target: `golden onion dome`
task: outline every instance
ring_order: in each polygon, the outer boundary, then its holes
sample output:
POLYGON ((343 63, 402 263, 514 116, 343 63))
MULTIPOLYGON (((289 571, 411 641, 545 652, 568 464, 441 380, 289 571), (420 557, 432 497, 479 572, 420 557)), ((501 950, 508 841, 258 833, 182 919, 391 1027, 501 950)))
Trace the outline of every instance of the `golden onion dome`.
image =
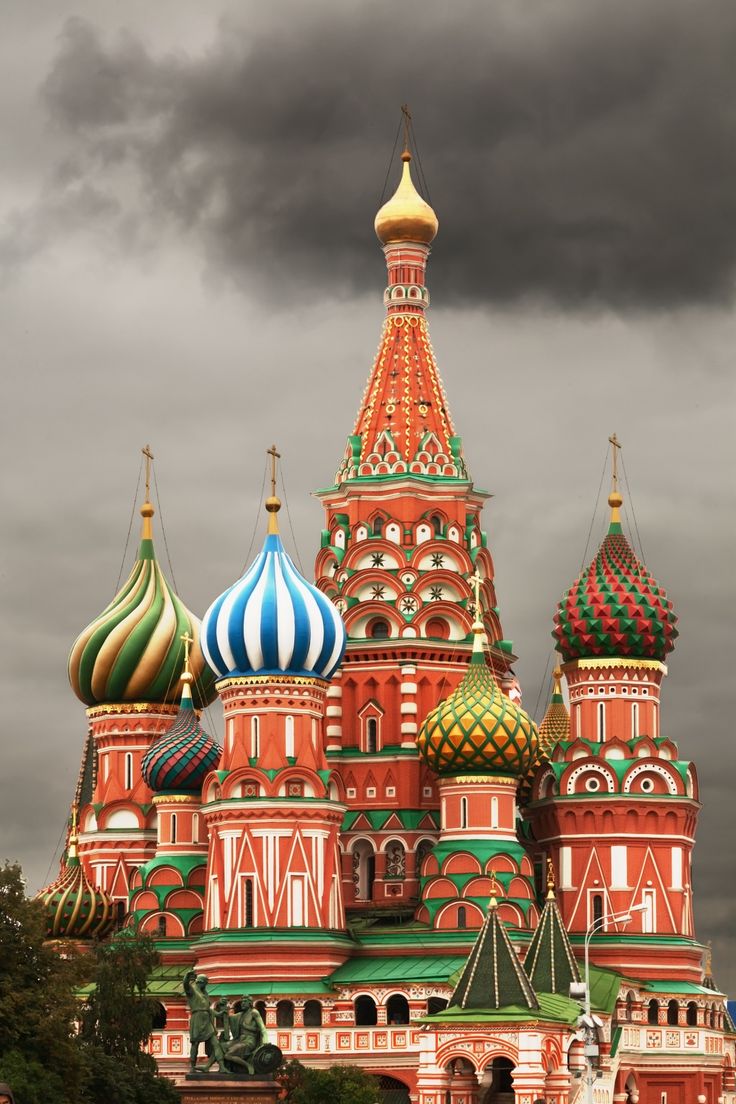
POLYGON ((398 242, 415 242, 429 245, 435 238, 439 225, 437 217, 431 206, 424 200, 415 187, 410 170, 411 154, 406 150, 402 154, 403 168, 401 180, 393 196, 381 207, 376 216, 374 225, 377 236, 383 245, 398 242))
POLYGON ((475 628, 474 651, 466 674, 457 689, 430 713, 421 726, 417 736, 417 744, 421 755, 432 770, 441 775, 454 775, 466 773, 523 777, 538 755, 538 735, 536 727, 527 714, 500 690, 482 651, 481 636, 475 628))

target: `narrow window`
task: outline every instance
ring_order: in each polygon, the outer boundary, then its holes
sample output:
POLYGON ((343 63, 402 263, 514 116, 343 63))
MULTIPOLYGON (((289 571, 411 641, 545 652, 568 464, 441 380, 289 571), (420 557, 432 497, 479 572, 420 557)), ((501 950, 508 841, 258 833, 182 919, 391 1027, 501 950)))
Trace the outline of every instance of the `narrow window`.
POLYGON ((170 816, 170 842, 173 844, 177 842, 177 814, 173 812, 170 816))
POLYGON ((594 894, 592 898, 592 922, 596 929, 599 929, 603 920, 604 911, 603 910, 603 896, 600 894, 594 894))
POLYGON ((247 877, 244 884, 244 927, 253 927, 253 880, 247 877))
POLYGON ((389 623, 382 619, 378 619, 372 623, 369 632, 369 636, 374 639, 388 639, 390 635, 389 623))
POLYGON ((698 1007, 696 1001, 691 1001, 687 1003, 686 1014, 686 1022, 687 1026, 697 1026, 697 1022, 698 1007))
POLYGON ((287 758, 293 758, 295 754, 294 723, 294 716, 287 716, 285 719, 285 753, 287 758))
POLYGON ((133 787, 133 757, 132 753, 128 752, 125 755, 124 766, 125 780, 124 784, 126 789, 131 790, 133 787))
POLYGON ((443 523, 441 517, 438 515, 433 515, 430 519, 434 532, 434 536, 438 537, 442 536, 443 523))
POLYGON ((643 890, 642 897, 642 903, 647 907, 641 912, 642 920, 642 931, 645 933, 654 933, 656 920, 655 915, 655 895, 653 890, 643 890))
POLYGON ((368 718, 366 725, 366 752, 370 754, 377 752, 377 728, 378 726, 376 718, 368 718))
POLYGON ((460 906, 457 911, 457 925, 458 929, 467 929, 467 912, 465 906, 460 906))
POLYGON ((378 536, 382 535, 383 531, 384 521, 384 517, 379 516, 374 519, 373 526, 373 531, 374 535, 378 536))
POLYGON ((467 797, 461 797, 460 802, 460 827, 464 829, 468 827, 468 802, 467 797))
POLYGON ((251 719, 251 758, 258 758, 260 751, 259 724, 259 717, 254 715, 251 719))
POLYGON ((670 1026, 677 1026, 679 1017, 679 1005, 677 1000, 672 999, 668 1002, 667 1009, 667 1024, 670 1026))
POLYGON ((491 801, 491 829, 498 829, 499 825, 499 813, 498 796, 492 796, 491 801))
POLYGON ((653 1025, 659 1023, 659 1002, 655 999, 651 999, 648 1004, 647 1013, 647 1020, 648 1024, 653 1025))
POLYGON ((199 843, 199 814, 195 813, 192 819, 192 841, 195 845, 199 843))
POLYGON ((632 715, 632 738, 638 738, 639 734, 639 704, 635 702, 631 705, 632 715))
POLYGON ((605 738, 605 702, 599 702, 598 707, 598 742, 604 742, 605 738))

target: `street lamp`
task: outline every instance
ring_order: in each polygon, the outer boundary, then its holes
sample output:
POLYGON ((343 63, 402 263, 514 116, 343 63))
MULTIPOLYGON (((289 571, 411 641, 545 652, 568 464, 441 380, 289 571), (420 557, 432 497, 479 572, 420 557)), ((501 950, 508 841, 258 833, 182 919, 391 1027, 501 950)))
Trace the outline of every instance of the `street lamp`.
POLYGON ((586 1071, 583 1077, 587 1087, 586 1095, 588 1104, 593 1104, 593 1086, 597 1078, 593 1068, 593 1060, 599 1053, 597 1038, 597 1028, 603 1025, 599 1018, 592 1015, 591 1001, 589 949, 592 936, 608 921, 627 923, 632 919, 632 914, 645 911, 648 905, 639 903, 620 913, 612 912, 596 918, 587 928, 584 943, 584 994, 580 993, 581 985, 573 983, 570 988, 570 996, 576 999, 584 996, 584 1013, 579 1022, 583 1029, 584 1037, 584 1051, 586 1071))

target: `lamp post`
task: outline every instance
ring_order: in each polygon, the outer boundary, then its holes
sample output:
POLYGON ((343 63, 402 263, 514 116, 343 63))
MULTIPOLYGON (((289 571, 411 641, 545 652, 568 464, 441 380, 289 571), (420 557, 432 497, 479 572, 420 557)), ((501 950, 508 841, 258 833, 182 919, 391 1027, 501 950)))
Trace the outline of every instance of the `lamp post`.
POLYGON ((621 912, 611 912, 595 919, 587 928, 584 943, 584 1014, 581 1019, 584 1035, 584 1051, 586 1071, 583 1078, 587 1087, 586 1098, 588 1104, 593 1104, 593 1086, 598 1077, 594 1074, 593 1060, 599 1053, 597 1038, 597 1029, 600 1025, 600 1021, 592 1015, 591 1000, 589 949, 592 936, 609 920, 626 923, 632 919, 632 914, 645 911, 647 906, 641 903, 621 912))

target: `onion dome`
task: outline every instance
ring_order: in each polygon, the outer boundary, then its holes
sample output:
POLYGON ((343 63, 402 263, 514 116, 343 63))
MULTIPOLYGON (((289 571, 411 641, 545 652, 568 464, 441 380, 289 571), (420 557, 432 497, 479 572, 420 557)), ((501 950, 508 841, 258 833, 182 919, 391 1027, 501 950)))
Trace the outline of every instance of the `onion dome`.
POLYGON ((220 748, 200 726, 193 704, 190 685, 192 680, 187 654, 181 695, 180 710, 171 728, 152 745, 143 758, 141 768, 144 780, 153 792, 179 795, 200 793, 205 776, 217 767, 220 759, 220 748))
POLYGON ((383 245, 404 241, 421 243, 429 245, 436 236, 439 225, 435 212, 418 193, 413 182, 410 169, 411 155, 406 148, 402 154, 403 168, 401 180, 397 189, 391 198, 381 207, 376 216, 374 225, 377 236, 383 245))
POLYGON ((341 616, 329 598, 303 578, 284 549, 279 533, 277 519, 280 501, 273 493, 266 502, 269 519, 268 532, 262 551, 244 575, 213 602, 203 617, 201 644, 207 663, 219 676, 284 675, 312 677, 329 680, 339 666, 345 649, 346 633, 341 616))
POLYGON ((556 647, 566 661, 582 658, 605 657, 637 657, 662 661, 673 648, 677 632, 673 607, 665 592, 638 559, 623 533, 620 521, 621 496, 615 489, 607 499, 612 509, 609 529, 595 557, 558 604, 553 634, 557 642, 556 647))
POLYGON ((68 939, 101 938, 112 928, 114 921, 113 900, 103 891, 90 883, 79 860, 77 847, 76 806, 72 812, 72 825, 64 867, 56 880, 38 894, 36 899, 43 905, 46 917, 46 936, 50 939, 68 939))
POLYGON ((433 710, 422 723, 417 736, 417 743, 420 753, 429 767, 439 775, 453 775, 467 773, 523 777, 536 758, 538 750, 538 735, 536 727, 527 714, 500 690, 483 654, 483 626, 477 621, 473 627, 475 633, 473 651, 466 675, 456 690, 433 710))
POLYGON ((75 694, 88 706, 110 703, 145 702, 160 704, 176 702, 184 657, 181 639, 184 633, 193 637, 192 668, 197 706, 207 704, 215 695, 213 675, 206 666, 198 643, 199 622, 170 587, 156 559, 152 536, 153 507, 147 499, 141 508, 143 523, 139 555, 126 582, 106 609, 82 631, 72 647, 68 665, 69 678, 75 694))
POLYGON ((539 748, 541 757, 547 755, 558 742, 569 739, 570 729, 570 719, 561 690, 561 680, 562 672, 560 668, 556 667, 553 673, 553 691, 550 703, 544 717, 539 726, 539 748))

